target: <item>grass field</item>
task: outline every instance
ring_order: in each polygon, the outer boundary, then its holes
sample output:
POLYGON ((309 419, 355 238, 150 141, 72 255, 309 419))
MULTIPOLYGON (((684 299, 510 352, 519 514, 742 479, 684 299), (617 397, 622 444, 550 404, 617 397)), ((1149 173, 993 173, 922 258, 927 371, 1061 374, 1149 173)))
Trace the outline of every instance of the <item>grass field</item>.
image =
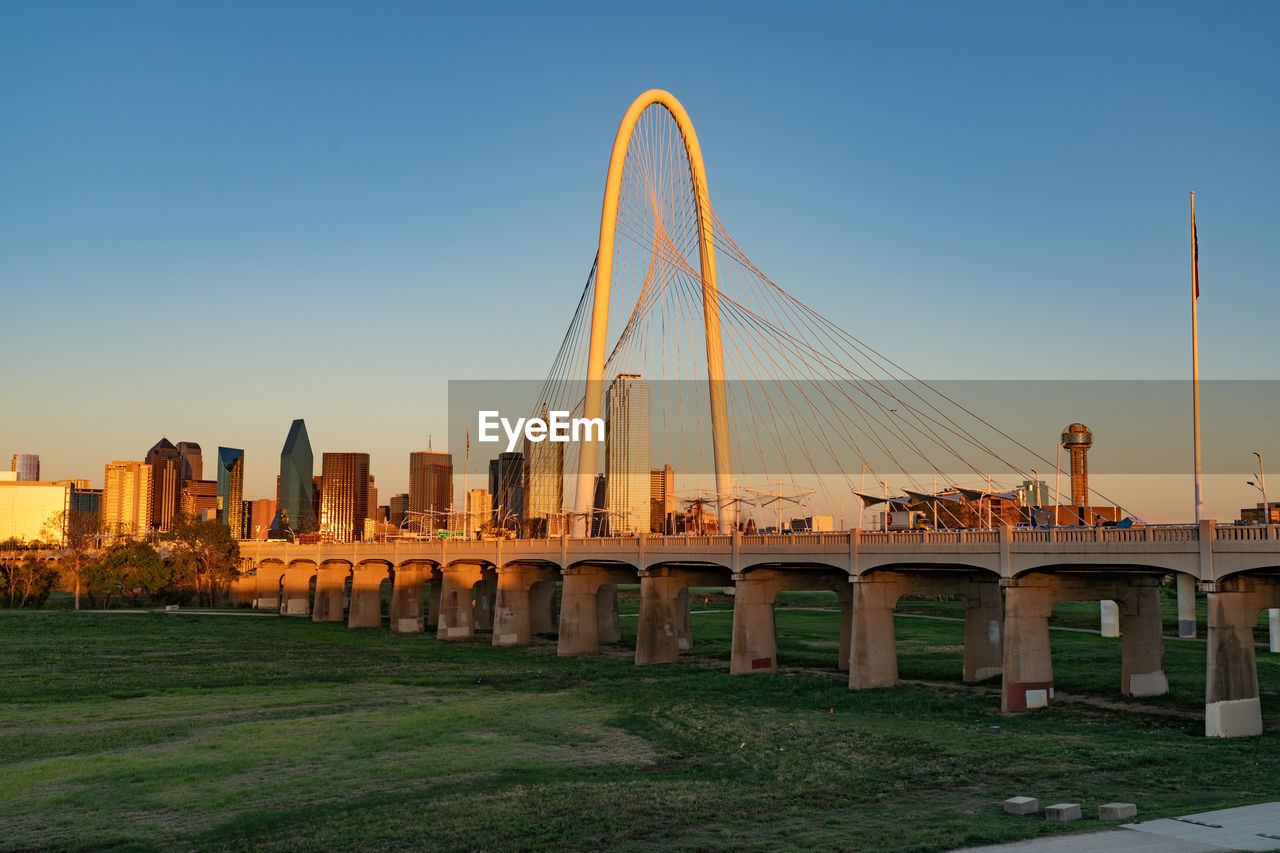
MULTIPOLYGON (((1118 696, 1120 642, 1078 632, 1053 632, 1055 673, 1062 700, 1048 712, 1000 717, 998 682, 973 687, 960 683, 962 623, 901 615, 897 620, 902 686, 853 692, 835 668, 838 616, 817 599, 798 598, 778 611, 780 674, 732 677, 727 674, 731 614, 713 600, 695 599, 695 650, 678 664, 638 668, 631 661, 636 618, 623 615, 623 643, 594 658, 558 659, 551 639, 512 650, 270 616, 0 612, 0 846, 4 849, 459 849, 850 849, 937 850, 1064 831, 1037 818, 1005 816, 997 804, 1013 794, 1082 804, 1087 819, 1105 801, 1135 801, 1143 818, 1270 800, 1280 791, 1280 735, 1221 741, 1202 738, 1204 643, 1168 641, 1170 695, 1133 703, 1118 696)), ((1280 718, 1280 659, 1258 655, 1265 716, 1280 718)), ((927 602, 934 615, 947 615, 947 602, 927 602)), ((1089 818, 1069 829, 1098 828, 1089 818)))

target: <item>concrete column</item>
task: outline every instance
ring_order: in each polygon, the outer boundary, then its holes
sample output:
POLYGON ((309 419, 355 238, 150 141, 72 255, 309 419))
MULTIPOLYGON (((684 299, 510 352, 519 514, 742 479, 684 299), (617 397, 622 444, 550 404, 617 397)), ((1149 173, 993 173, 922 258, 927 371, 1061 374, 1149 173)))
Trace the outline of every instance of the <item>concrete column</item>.
POLYGON ((281 596, 280 611, 282 615, 299 616, 309 616, 311 611, 310 604, 310 583, 315 570, 308 566, 304 568, 287 569, 284 574, 281 596))
POLYGON ((1195 579, 1191 575, 1184 573, 1177 573, 1176 580, 1178 623, 1178 633, 1180 638, 1194 638, 1197 632, 1196 617, 1195 579))
POLYGON ((494 622, 494 607, 496 602, 497 586, 497 578, 493 574, 481 578, 474 590, 474 626, 476 630, 492 630, 494 622))
POLYGON ((1112 600, 1100 600, 1100 636, 1108 638, 1119 638, 1121 629, 1119 608, 1116 602, 1112 600))
POLYGON ((668 570, 660 569, 641 575, 641 595, 636 654, 636 665, 673 662, 677 661, 680 648, 678 635, 683 621, 677 604, 681 591, 687 590, 684 579, 670 576, 668 570))
POLYGON ((1135 584, 1134 590, 1129 600, 1124 603, 1122 654, 1122 694, 1133 697, 1162 695, 1168 692, 1168 686, 1158 586, 1155 580, 1135 584))
POLYGON ((362 628, 367 627, 380 628, 382 624, 381 595, 381 584, 387 577, 386 567, 381 566, 367 568, 357 568, 352 577, 351 602, 348 619, 348 628, 362 628))
POLYGON ((1048 623, 1048 619, 1055 601, 1054 591, 1049 584, 1035 585, 1016 582, 1006 589, 1005 601, 1002 712, 1015 713, 1046 707, 1053 698, 1053 678, 1048 623))
POLYGON ((280 610, 280 581, 284 571, 283 566, 277 563, 271 563, 264 565, 259 565, 255 576, 253 609, 272 610, 280 610))
POLYGON ((677 632, 677 644, 679 651, 690 651, 692 647, 692 638, 690 604, 690 592, 687 586, 681 589, 676 598, 677 632))
POLYGON ((988 581, 972 581, 966 590, 965 633, 963 671, 963 680, 967 682, 977 682, 1000 675, 1003 667, 1002 618, 1001 596, 998 580, 993 577, 988 581))
MULTIPOLYGON (((498 571, 493 624, 492 644, 496 646, 528 645, 531 641, 530 590, 535 574, 519 566, 508 566, 498 571)), ((482 589, 486 584, 482 582, 476 589, 482 589)), ((481 601, 477 597, 477 608, 481 601)))
POLYGON ((1267 610, 1268 617, 1269 639, 1269 651, 1273 653, 1280 652, 1280 609, 1272 608, 1267 610))
POLYGON ((897 583, 853 579, 849 683, 850 688, 887 687, 896 685, 898 677, 893 611, 900 593, 897 583))
POLYGON ((442 575, 437 571, 430 573, 426 620, 426 627, 438 627, 443 585, 442 575))
POLYGON ((473 588, 482 578, 482 568, 478 565, 463 564, 442 569, 441 596, 437 634, 438 639, 452 640, 473 638, 475 629, 473 599, 473 588))
MULTIPOLYGON (((534 582, 529 590, 530 612, 530 630, 532 634, 555 634, 558 623, 556 608, 556 580, 540 580, 534 582)), ((545 575, 548 570, 543 568, 540 574, 545 575)))
POLYGON ((777 672, 776 628, 773 605, 778 589, 778 583, 748 573, 735 577, 735 587, 730 672, 735 675, 756 672, 777 672))
POLYGON ((850 666, 850 653, 852 638, 853 604, 852 597, 852 591, 847 588, 836 591, 840 599, 841 610, 838 658, 838 671, 848 671, 850 666))
POLYGON ((1254 595, 1239 591, 1216 591, 1208 593, 1208 608, 1205 734, 1209 737, 1228 737, 1257 735, 1262 733, 1262 721, 1252 628, 1260 611, 1254 595))
POLYGON ((597 628, 600 643, 618 643, 621 639, 618 609, 618 588, 616 583, 607 583, 600 586, 597 591, 596 596, 597 628))
POLYGON ((425 572, 422 568, 402 567, 395 571, 390 609, 390 633, 422 633, 426 629, 423 602, 423 587, 426 581, 425 572))
POLYGON ((316 575, 315 599, 312 619, 316 622, 343 622, 346 617, 343 604, 346 581, 350 573, 350 567, 345 563, 324 563, 319 568, 316 575))
POLYGON ((598 597, 597 590, 601 589, 600 577, 586 568, 564 574, 562 590, 557 654, 562 656, 592 654, 598 652, 599 643, 598 624, 598 597))

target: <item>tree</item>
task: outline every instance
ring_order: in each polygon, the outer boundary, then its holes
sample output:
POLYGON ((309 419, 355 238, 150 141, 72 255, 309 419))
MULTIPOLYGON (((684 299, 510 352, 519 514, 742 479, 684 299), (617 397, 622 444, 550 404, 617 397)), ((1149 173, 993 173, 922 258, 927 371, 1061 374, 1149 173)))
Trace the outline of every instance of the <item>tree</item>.
POLYGON ((109 609, 112 596, 129 594, 135 596, 157 592, 167 585, 168 574, 163 558, 149 543, 138 541, 120 543, 107 550, 100 559, 86 565, 83 571, 83 580, 92 602, 100 599, 104 608, 109 609))
POLYGON ((228 583, 236 576, 239 559, 238 543, 231 536, 227 525, 214 521, 197 521, 183 517, 172 525, 167 537, 174 556, 175 567, 189 575, 195 587, 198 602, 214 606, 219 587, 228 583))
POLYGON ((42 606, 57 581, 57 571, 48 562, 38 549, 26 547, 15 538, 0 543, 0 572, 9 607, 42 606))
POLYGON ((98 561, 89 563, 83 570, 85 585, 92 600, 101 597, 104 608, 109 609, 112 595, 154 593, 167 586, 168 574, 163 558, 150 544, 140 541, 133 541, 119 544, 107 550, 98 561))
POLYGON ((97 514, 81 510, 67 510, 59 513, 48 521, 41 535, 49 541, 57 541, 57 534, 61 536, 62 545, 58 565, 68 586, 72 587, 74 594, 75 609, 80 610, 80 597, 83 584, 83 574, 98 543, 99 521, 97 514))

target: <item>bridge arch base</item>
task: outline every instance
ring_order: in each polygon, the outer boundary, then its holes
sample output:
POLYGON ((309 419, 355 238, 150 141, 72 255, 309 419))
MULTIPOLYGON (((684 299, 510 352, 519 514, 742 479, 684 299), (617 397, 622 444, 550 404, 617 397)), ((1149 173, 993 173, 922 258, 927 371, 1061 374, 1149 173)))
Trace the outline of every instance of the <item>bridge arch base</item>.
POLYGON ((348 583, 351 578, 353 567, 350 562, 343 560, 326 560, 321 563, 316 575, 316 584, 312 618, 316 622, 346 622, 346 612, 348 601, 348 583))
POLYGON ((533 634, 553 633, 555 629, 555 591, 560 569, 551 565, 539 563, 510 563, 498 569, 492 642, 496 646, 530 645, 533 634))
POLYGON ((872 571, 852 579, 852 615, 849 663, 849 686, 853 689, 894 686, 899 682, 894 613, 898 600, 904 595, 930 594, 961 595, 966 603, 963 679, 967 682, 978 682, 1001 674, 1002 635, 999 579, 995 573, 981 570, 959 571, 872 571))
POLYGON ((284 569, 280 591, 280 615, 308 617, 311 613, 311 603, 312 583, 317 573, 317 565, 311 561, 293 561, 284 569))
POLYGON ((692 650, 692 637, 689 604, 689 586, 728 586, 732 584, 731 572, 727 567, 705 566, 658 566, 641 571, 641 596, 635 661, 637 665, 676 662, 680 651, 692 650))
POLYGON ((380 628, 382 624, 382 584, 391 578, 394 586, 394 572, 388 563, 378 561, 359 564, 353 571, 347 624, 349 628, 380 628))
POLYGON ((1030 572, 1005 582, 1004 652, 1004 676, 1002 688, 1002 713, 1020 713, 1049 706, 1055 696, 1048 620, 1054 605, 1062 601, 1113 600, 1119 607, 1122 623, 1121 693, 1127 697, 1155 696, 1168 692, 1168 684, 1159 599, 1159 574, 1114 571, 1106 572, 1030 572))
POLYGON ((437 633, 438 638, 444 640, 462 640, 474 638, 475 630, 492 630, 492 603, 495 596, 497 580, 496 573, 491 565, 479 563, 453 563, 441 569, 442 578, 437 633))
POLYGON ((389 624, 391 633, 424 633, 427 627, 435 625, 437 621, 439 601, 440 574, 434 563, 420 562, 406 562, 396 567, 394 571, 389 624), (424 607, 424 587, 431 583, 431 591, 427 607, 424 607))
POLYGON ((852 595, 847 571, 833 568, 821 569, 799 569, 756 568, 733 575, 735 589, 733 611, 732 649, 730 667, 731 674, 777 671, 777 637, 774 605, 778 593, 785 590, 830 590, 836 592, 841 604, 840 640, 837 665, 840 670, 848 670, 852 615, 852 595))
POLYGON ((620 638, 617 585, 635 583, 638 579, 636 569, 628 565, 578 564, 563 570, 557 654, 563 656, 597 654, 601 643, 617 643, 620 638))
POLYGON ((1236 574, 1215 583, 1202 584, 1208 599, 1205 733, 1207 737, 1233 737, 1259 735, 1263 730, 1253 630, 1263 609, 1280 607, 1280 574, 1236 574))

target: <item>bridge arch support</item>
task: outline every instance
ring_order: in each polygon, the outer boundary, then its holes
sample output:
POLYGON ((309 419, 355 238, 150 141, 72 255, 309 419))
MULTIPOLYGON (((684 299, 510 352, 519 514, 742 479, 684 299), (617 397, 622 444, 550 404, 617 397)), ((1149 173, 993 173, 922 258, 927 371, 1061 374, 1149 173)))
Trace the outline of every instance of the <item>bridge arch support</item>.
MULTIPOLYGON (((705 169, 699 142, 691 121, 682 104, 669 92, 652 88, 633 100, 618 128, 611 155, 602 210, 583 413, 586 418, 601 417, 609 306, 612 286, 614 250, 624 169, 634 130, 644 110, 658 104, 671 115, 683 139, 695 197, 704 316, 709 395, 717 492, 723 495, 732 494, 728 428, 728 418, 712 220, 705 169)), ((575 505, 575 537, 587 536, 587 522, 592 506, 597 447, 592 441, 581 443, 575 505)), ((734 529, 734 510, 727 504, 719 507, 719 529, 726 531, 734 529)))

